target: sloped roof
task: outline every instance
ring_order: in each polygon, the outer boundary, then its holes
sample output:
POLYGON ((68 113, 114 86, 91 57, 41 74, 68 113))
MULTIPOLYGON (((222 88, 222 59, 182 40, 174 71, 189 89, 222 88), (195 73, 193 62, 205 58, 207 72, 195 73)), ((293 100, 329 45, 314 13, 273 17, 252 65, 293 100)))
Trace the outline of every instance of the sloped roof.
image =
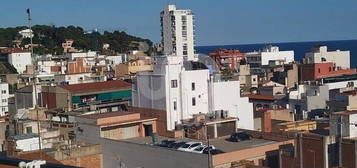
POLYGON ((59 87, 69 91, 69 92, 73 93, 77 93, 96 92, 103 91, 118 90, 131 89, 131 84, 121 80, 114 80, 112 81, 101 82, 87 83, 77 84, 69 85, 57 86, 59 87))

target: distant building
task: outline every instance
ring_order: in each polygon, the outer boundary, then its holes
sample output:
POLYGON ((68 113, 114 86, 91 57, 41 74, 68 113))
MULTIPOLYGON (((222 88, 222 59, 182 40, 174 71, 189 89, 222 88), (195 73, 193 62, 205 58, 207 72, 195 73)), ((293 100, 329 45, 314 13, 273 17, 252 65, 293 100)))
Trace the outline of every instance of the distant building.
POLYGON ((323 63, 303 64, 300 65, 300 71, 299 69, 300 74, 299 76, 301 81, 310 81, 325 78, 338 76, 347 75, 356 74, 356 69, 342 69, 341 67, 337 67, 331 62, 327 62, 323 63))
POLYGON ((280 51, 278 46, 266 46, 262 51, 254 52, 250 52, 246 53, 246 60, 248 64, 250 64, 251 71, 257 73, 261 72, 261 67, 267 65, 269 65, 269 62, 274 61, 281 61, 286 64, 294 61, 294 51, 280 51))
POLYGON ((9 143, 15 145, 13 146, 15 150, 19 150, 24 152, 31 151, 39 150, 40 149, 39 144, 39 137, 40 139, 41 145, 43 141, 42 141, 41 137, 38 136, 38 134, 30 133, 29 134, 25 134, 13 136, 9 143))
POLYGON ((33 35, 33 31, 30 29, 26 29, 19 31, 19 33, 22 37, 23 38, 31 38, 35 35, 33 35))
POLYGON ((90 73, 91 71, 91 67, 86 65, 86 60, 82 58, 79 58, 75 59, 75 61, 69 61, 67 64, 67 73, 70 74, 86 73, 90 73))
POLYGON ((145 71, 152 71, 151 59, 147 59, 145 60, 132 60, 115 66, 115 76, 118 77, 129 77, 134 75, 138 72, 145 71))
POLYGON ((8 106, 9 90, 9 84, 7 83, 2 83, 4 82, 0 83, 0 100, 1 98, 0 103, 0 116, 5 116, 8 112, 9 108, 8 110, 8 106))
POLYGON ((32 65, 32 63, 31 52, 28 50, 26 50, 18 48, 6 48, 1 51, 2 54, 7 54, 7 59, 8 63, 9 63, 14 66, 14 67, 20 75, 21 74, 25 72, 27 64, 28 65, 32 65))
POLYGON ((64 49, 64 53, 77 52, 78 50, 73 47, 72 46, 74 42, 74 40, 68 39, 67 38, 63 44, 62 42, 62 48, 64 49))
POLYGON ((161 13, 161 21, 162 41, 164 49, 163 53, 171 55, 182 56, 191 61, 195 59, 194 40, 194 16, 191 10, 185 9, 176 9, 176 5, 167 5, 161 13))
POLYGON ((324 63, 329 62, 333 63, 335 67, 340 68, 346 69, 350 68, 350 51, 342 51, 338 50, 334 51, 329 51, 327 50, 327 46, 317 46, 313 48, 311 52, 305 54, 305 58, 304 59, 306 64, 320 63, 324 63))

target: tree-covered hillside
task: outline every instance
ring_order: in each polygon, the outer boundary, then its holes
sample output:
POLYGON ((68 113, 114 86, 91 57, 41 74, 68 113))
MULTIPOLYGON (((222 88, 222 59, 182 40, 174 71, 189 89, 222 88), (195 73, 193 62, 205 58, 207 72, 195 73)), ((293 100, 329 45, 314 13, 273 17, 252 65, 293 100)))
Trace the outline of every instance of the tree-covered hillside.
MULTIPOLYGON (((152 46, 152 42, 147 39, 142 39, 142 38, 129 35, 125 32, 121 31, 107 32, 102 33, 96 32, 92 32, 88 33, 84 31, 81 27, 70 26, 66 27, 59 27, 44 25, 36 25, 32 27, 34 33, 33 44, 39 44, 39 46, 33 48, 36 54, 63 54, 63 49, 61 45, 66 39, 73 39, 74 41, 73 47, 76 47, 77 49, 84 50, 101 51, 104 43, 110 44, 110 50, 117 52, 126 52, 134 47, 132 44, 133 41, 143 42, 147 42, 148 46, 152 46)), ((19 31, 23 30, 28 28, 23 26, 21 27, 0 28, 0 47, 12 47, 16 45, 23 47, 29 43, 30 39, 26 38, 22 39, 21 34, 20 36, 19 31)))

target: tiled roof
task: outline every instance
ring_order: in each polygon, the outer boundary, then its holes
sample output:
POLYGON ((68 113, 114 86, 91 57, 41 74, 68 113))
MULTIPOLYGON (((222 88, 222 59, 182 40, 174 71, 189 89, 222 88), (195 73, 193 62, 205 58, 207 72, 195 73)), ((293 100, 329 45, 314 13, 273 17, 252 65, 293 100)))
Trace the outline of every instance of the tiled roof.
POLYGON ((6 48, 0 51, 2 52, 0 53, 4 54, 19 53, 27 53, 31 51, 29 50, 27 50, 19 48, 6 48))
POLYGON ((267 100, 276 100, 277 98, 273 96, 267 95, 260 95, 254 94, 250 94, 246 96, 250 98, 248 99, 252 99, 267 100))
POLYGON ((69 92, 73 93, 77 93, 96 92, 103 91, 118 90, 131 89, 131 84, 121 80, 112 80, 114 81, 99 82, 89 83, 75 84, 71 85, 57 86, 59 87, 69 91, 69 92))

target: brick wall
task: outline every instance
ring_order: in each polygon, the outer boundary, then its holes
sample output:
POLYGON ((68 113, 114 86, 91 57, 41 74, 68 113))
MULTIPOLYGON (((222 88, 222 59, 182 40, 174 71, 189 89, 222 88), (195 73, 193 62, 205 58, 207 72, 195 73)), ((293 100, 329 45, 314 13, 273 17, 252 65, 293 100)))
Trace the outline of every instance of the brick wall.
POLYGON ((89 155, 81 157, 74 158, 60 161, 62 163, 66 165, 82 167, 87 168, 102 168, 102 154, 92 154, 94 155, 89 155))

